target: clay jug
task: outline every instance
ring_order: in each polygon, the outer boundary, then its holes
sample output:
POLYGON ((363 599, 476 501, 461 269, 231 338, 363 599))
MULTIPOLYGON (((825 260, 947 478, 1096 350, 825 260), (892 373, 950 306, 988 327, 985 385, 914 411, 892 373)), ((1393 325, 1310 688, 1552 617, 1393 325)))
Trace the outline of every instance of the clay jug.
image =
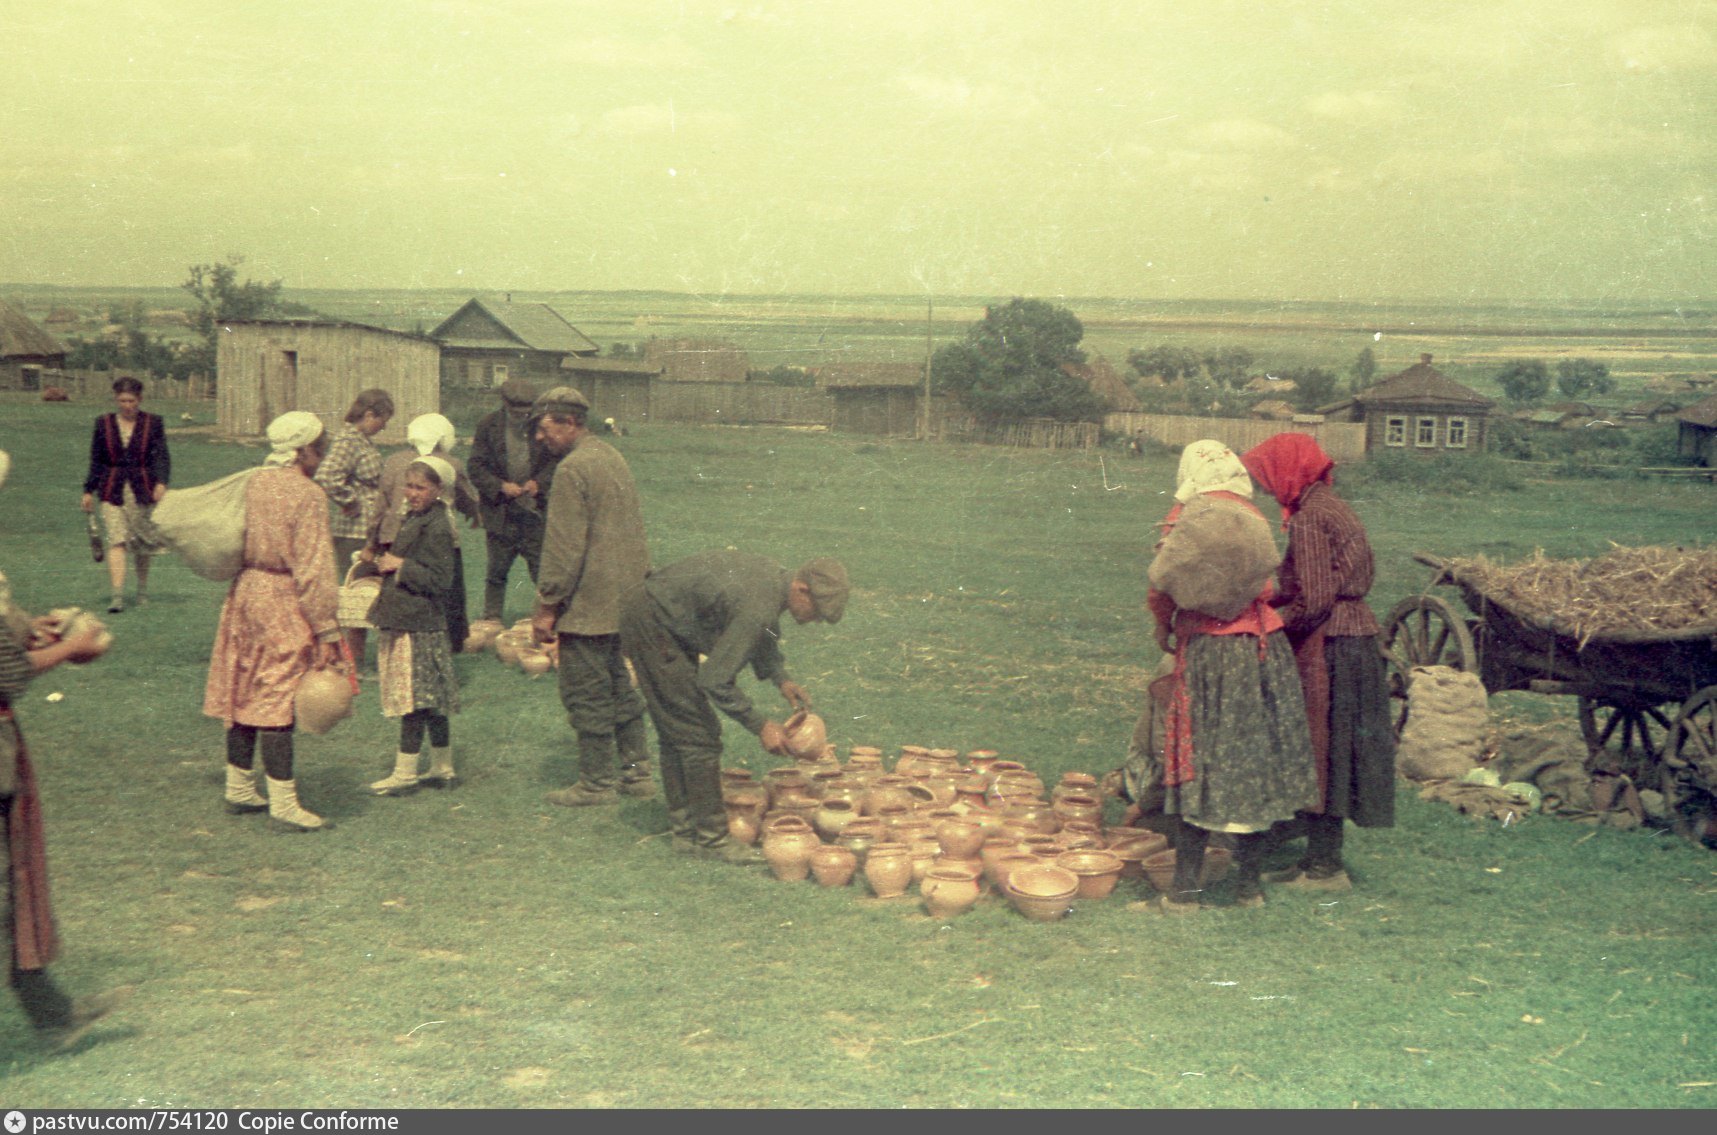
POLYGON ((810 870, 818 884, 827 887, 847 886, 856 872, 858 864, 856 855, 849 849, 838 845, 823 845, 812 850, 810 857, 810 870))
POLYGON ((970 910, 980 896, 981 888, 977 874, 968 867, 946 864, 932 867, 921 883, 920 888, 928 912, 933 918, 948 919, 970 910))
POLYGON ((1089 773, 1070 771, 1063 774, 1060 780, 1051 791, 1050 798, 1052 804, 1058 803, 1061 798, 1069 793, 1095 797, 1099 795, 1099 784, 1097 778, 1089 773))
POLYGON ((808 877, 811 853, 821 842, 809 823, 797 816, 785 815, 773 819, 763 838, 763 853, 775 877, 782 881, 802 881, 808 877))
POLYGON ((805 710, 798 710, 782 724, 788 754, 798 760, 815 762, 823 759, 827 735, 825 723, 820 716, 805 710))
POLYGON ((858 811, 851 801, 831 796, 820 801, 813 823, 818 833, 826 842, 836 842, 849 823, 858 817, 858 811))
POLYGON ((913 876, 910 852, 906 845, 891 841, 879 841, 872 845, 864 860, 863 871, 874 895, 878 898, 894 898, 905 894, 913 876))

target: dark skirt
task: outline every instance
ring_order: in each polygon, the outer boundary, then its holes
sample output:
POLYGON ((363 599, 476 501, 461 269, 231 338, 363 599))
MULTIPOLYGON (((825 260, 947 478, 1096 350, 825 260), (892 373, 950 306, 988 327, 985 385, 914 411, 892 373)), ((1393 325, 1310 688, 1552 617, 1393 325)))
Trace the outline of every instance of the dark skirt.
POLYGON ((1259 658, 1258 639, 1248 634, 1194 636, 1185 644, 1185 683, 1189 703, 1194 780, 1165 790, 1164 810, 1190 823, 1213 830, 1260 831, 1318 804, 1319 786, 1300 682, 1292 651, 1281 632, 1267 635, 1265 657, 1259 658))
POLYGON ((1396 776, 1396 741, 1393 733, 1385 667, 1375 638, 1368 636, 1326 637, 1323 648, 1330 692, 1328 787, 1324 813, 1344 817, 1363 827, 1393 826, 1396 776))

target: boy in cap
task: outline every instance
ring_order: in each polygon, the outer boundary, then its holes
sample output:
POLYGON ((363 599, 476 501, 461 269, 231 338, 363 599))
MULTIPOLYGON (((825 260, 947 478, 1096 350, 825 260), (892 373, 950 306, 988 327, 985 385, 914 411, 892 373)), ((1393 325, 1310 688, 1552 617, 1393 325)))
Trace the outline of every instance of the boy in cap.
POLYGON ((634 688, 620 649, 619 620, 620 596, 641 584, 650 564, 637 489, 624 457, 587 427, 589 403, 575 387, 556 387, 538 397, 530 412, 536 439, 560 460, 553 472, 539 570, 533 635, 537 642, 559 644, 559 693, 578 742, 579 777, 575 785, 546 794, 552 804, 575 807, 616 803, 620 794, 649 797, 655 791, 647 766, 643 702, 634 688))
POLYGON ((739 672, 748 664, 758 679, 774 684, 793 709, 809 709, 811 699, 788 675, 780 648, 780 615, 789 613, 797 624, 840 621, 848 598, 848 578, 844 566, 834 558, 818 557, 792 572, 764 556, 732 550, 703 552, 652 572, 622 600, 621 628, 624 650, 632 662, 659 739, 662 777, 674 845, 678 850, 731 863, 759 862, 758 852, 730 837, 720 794, 721 728, 716 707, 757 735, 764 750, 777 755, 786 753, 784 727, 757 710, 736 683, 739 672))
POLYGON ((487 551, 483 619, 503 622, 507 581, 514 562, 523 557, 533 585, 537 577, 543 529, 543 505, 558 458, 533 439, 529 412, 538 392, 527 379, 514 376, 499 388, 502 407, 484 418, 476 428, 467 472, 478 493, 487 551))

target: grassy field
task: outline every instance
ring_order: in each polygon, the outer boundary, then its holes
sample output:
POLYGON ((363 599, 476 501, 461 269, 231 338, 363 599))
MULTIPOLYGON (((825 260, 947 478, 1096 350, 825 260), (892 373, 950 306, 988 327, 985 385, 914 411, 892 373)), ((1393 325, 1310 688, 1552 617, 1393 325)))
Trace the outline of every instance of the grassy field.
MULTIPOLYGON (((397 733, 366 691, 356 716, 327 736, 299 738, 300 790, 337 830, 291 836, 221 811, 221 727, 197 712, 222 590, 167 558, 156 571, 153 606, 112 617, 116 647, 100 662, 39 678, 19 707, 43 786, 57 908, 67 949, 54 971, 77 994, 128 981, 140 992, 94 1045, 65 1058, 39 1056, 17 1011, 0 1017, 0 1094, 15 1107, 1265 1107, 1710 1108, 1717 1096, 1717 971, 1711 966, 1717 858, 1671 837, 1535 817, 1504 829, 1401 792, 1398 827, 1349 835, 1355 892, 1318 901, 1277 892, 1264 910, 1215 909, 1181 920, 1128 910, 1142 882, 1057 924, 1030 923, 994 900, 945 925, 908 900, 881 901, 673 855, 659 799, 588 815, 547 806, 541 794, 572 779, 573 745, 550 678, 533 680, 485 655, 460 658, 466 709, 452 723, 465 786, 399 800, 372 799, 363 786, 389 769, 397 733)), ((639 481, 655 561, 731 544, 791 563, 823 553, 846 560, 855 590, 841 625, 785 626, 785 654, 840 745, 994 747, 1052 779, 1071 769, 1101 774, 1119 764, 1155 654, 1142 608, 1145 561, 1172 482, 1173 460, 873 442, 794 430, 644 426, 620 442, 639 481)), ((1350 494, 1374 538, 1380 571, 1371 602, 1381 613, 1427 581, 1410 553, 1587 556, 1622 545, 1708 539, 1712 486, 1561 480, 1488 496, 1441 496, 1434 485, 1369 485, 1350 494)), ((26 606, 101 606, 106 573, 90 562, 76 506, 92 407, 0 400, 0 443, 16 460, 0 514, 0 564, 26 606)), ((175 481, 191 484, 257 461, 260 450, 174 436, 175 481)), ((1492 699, 1497 722, 1571 719, 1572 699, 1508 693, 1492 699)), ((778 763, 730 728, 728 762, 761 771, 778 763)), ((481 541, 471 541, 466 577, 481 588, 481 541)), ((509 613, 523 614, 528 592, 520 572, 509 613)))

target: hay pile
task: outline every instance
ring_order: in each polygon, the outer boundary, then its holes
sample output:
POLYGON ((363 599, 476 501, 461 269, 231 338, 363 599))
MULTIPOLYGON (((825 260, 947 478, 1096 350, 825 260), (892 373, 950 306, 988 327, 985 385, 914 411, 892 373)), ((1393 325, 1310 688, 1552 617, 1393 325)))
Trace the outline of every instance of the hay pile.
POLYGON ((1612 545, 1612 551, 1588 560, 1559 560, 1546 557, 1540 549, 1531 559, 1507 567, 1482 557, 1448 560, 1448 567, 1458 579, 1509 608, 1573 633, 1583 647, 1593 637, 1628 632, 1662 633, 1717 624, 1717 548, 1627 547, 1612 545))

